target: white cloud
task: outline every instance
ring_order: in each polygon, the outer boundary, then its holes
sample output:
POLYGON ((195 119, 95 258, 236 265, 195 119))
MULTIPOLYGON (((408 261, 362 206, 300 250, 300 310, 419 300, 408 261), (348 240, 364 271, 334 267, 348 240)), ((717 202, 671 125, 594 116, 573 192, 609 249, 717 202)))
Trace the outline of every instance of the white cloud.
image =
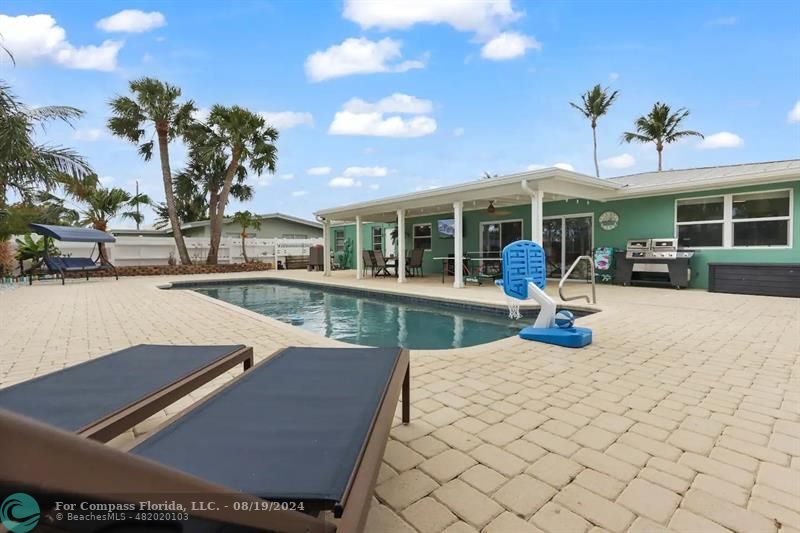
POLYGON ((343 106, 343 110, 358 113, 368 113, 372 112, 389 113, 426 114, 432 112, 433 108, 433 104, 430 100, 422 99, 410 95, 399 93, 395 93, 390 96, 384 98, 374 103, 370 103, 358 98, 353 98, 347 101, 343 106))
POLYGON ((744 145, 744 140, 739 136, 730 132, 720 132, 705 137, 697 146, 699 149, 709 149, 732 148, 739 147, 744 145))
POLYGON ((385 167, 374 166, 372 167, 349 167, 344 170, 343 175, 347 177, 385 177, 388 173, 388 169, 385 167))
POLYGON ((526 170, 531 171, 539 170, 547 168, 557 168, 570 171, 574 171, 574 167, 571 164, 563 162, 559 162, 550 165, 532 164, 527 166, 526 170))
POLYGON ((385 119, 381 113, 355 113, 343 111, 336 113, 334 119, 329 128, 329 133, 335 135, 350 135, 411 138, 429 135, 435 132, 437 127, 436 121, 432 117, 421 116, 405 119, 399 116, 392 116, 385 119))
POLYGON ((385 0, 380 2, 357 0, 345 0, 344 17, 360 25, 363 29, 378 28, 383 30, 394 29, 407 29, 416 24, 447 24, 460 31, 484 34, 493 32, 503 25, 520 17, 522 13, 514 11, 510 0, 385 0))
POLYGON ((304 190, 296 190, 298 191, 294 191, 290 194, 294 197, 299 197, 306 196, 308 193, 308 191, 304 190))
POLYGON ((731 26, 737 24, 737 18, 734 16, 726 16, 713 19, 707 22, 707 25, 712 26, 731 26))
POLYGON ((796 123, 800 122, 800 99, 795 104, 793 108, 791 109, 787 115, 787 121, 790 123, 796 123))
POLYGON ((524 55, 528 49, 541 50, 542 46, 535 38, 515 32, 504 32, 489 40, 481 49, 481 56, 487 59, 498 61, 510 60, 524 55))
POLYGON ((416 192, 428 190, 432 190, 441 187, 438 185, 419 185, 414 188, 416 192))
POLYGON ((67 68, 106 71, 116 70, 118 53, 124 43, 120 41, 107 40, 98 45, 75 46, 67 40, 65 29, 57 25, 56 20, 47 14, 12 16, 0 15, 0 33, 3 45, 13 52, 15 60, 19 65, 32 64, 43 61, 50 62, 67 68))
POLYGON ((357 187, 361 186, 361 182, 356 180, 351 177, 339 176, 335 177, 329 181, 329 186, 335 188, 346 188, 357 187))
POLYGON ((115 182, 115 178, 111 176, 104 176, 102 177, 98 177, 98 179, 100 183, 103 187, 109 187, 115 182))
POLYGON ((283 174, 277 177, 280 179, 284 181, 289 181, 294 179, 295 177, 295 175, 291 173, 286 173, 288 174, 283 174))
POLYGON ((157 11, 149 12, 144 12, 140 10, 128 9, 119 12, 109 17, 99 20, 96 25, 100 29, 107 32, 115 32, 138 33, 146 32, 162 26, 166 25, 166 19, 163 14, 157 11))
POLYGON ((321 166, 319 167, 312 167, 307 169, 306 172, 309 175, 319 176, 326 175, 330 174, 331 170, 331 167, 325 166, 321 166))
POLYGON ((89 129, 79 129, 74 131, 72 136, 75 140, 82 141, 95 141, 99 139, 104 136, 104 130, 97 128, 91 128, 89 129))
POLYGON ((636 164, 636 160, 631 154, 627 153, 623 153, 623 154, 605 159, 599 162, 602 166, 614 169, 623 169, 632 167, 636 164))
POLYGON ((283 111, 279 112, 260 112, 259 115, 263 117, 267 123, 278 129, 287 129, 301 125, 313 126, 313 117, 311 113, 305 112, 283 111))
POLYGON ((368 185, 368 188, 372 190, 376 190, 380 189, 380 185, 375 183, 368 185))
POLYGON ((462 127, 458 127, 460 128, 455 128, 453 131, 453 136, 458 137, 463 136, 465 132, 465 129, 462 127))
POLYGON ((305 66, 306 75, 312 81, 316 82, 350 75, 386 72, 403 72, 413 69, 424 68, 425 64, 422 60, 414 60, 400 61, 402 42, 389 38, 385 38, 379 41, 371 41, 366 38, 349 38, 338 45, 334 45, 323 51, 318 51, 312 54, 306 59, 305 66))
POLYGON ((430 135, 436 131, 437 125, 435 119, 421 114, 432 111, 433 105, 430 101, 403 94, 396 93, 375 103, 366 102, 360 99, 354 98, 345 103, 342 110, 336 113, 332 122, 329 127, 328 133, 334 135, 349 135, 412 138, 430 135), (402 117, 397 114, 411 114, 415 116, 407 118, 402 117), (391 116, 385 116, 389 113, 398 113, 391 116))
POLYGON ((619 73, 615 72, 611 72, 609 75, 609 79, 612 81, 614 81, 618 80, 620 76, 619 73))

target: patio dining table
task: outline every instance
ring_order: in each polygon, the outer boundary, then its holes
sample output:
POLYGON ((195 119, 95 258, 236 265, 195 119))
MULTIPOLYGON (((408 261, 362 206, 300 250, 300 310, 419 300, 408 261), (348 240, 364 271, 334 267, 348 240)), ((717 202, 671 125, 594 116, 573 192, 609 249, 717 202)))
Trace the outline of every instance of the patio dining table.
MULTIPOLYGON (((385 262, 387 269, 394 269, 394 277, 398 277, 398 257, 385 257, 385 262)), ((407 275, 412 275, 408 267, 406 266, 405 270, 407 275)), ((406 265, 410 262, 410 258, 406 256, 406 265)))
MULTIPOLYGON (((463 258, 463 272, 465 277, 473 277, 469 281, 474 281, 480 284, 478 277, 481 273, 481 268, 480 265, 473 275, 470 265, 471 261, 486 262, 492 262, 502 264, 502 259, 498 257, 475 257, 471 255, 465 255, 463 258)), ((451 256, 444 256, 440 257, 434 257, 433 260, 442 260, 442 283, 445 283, 445 277, 448 272, 448 264, 455 261, 455 258, 451 256)))

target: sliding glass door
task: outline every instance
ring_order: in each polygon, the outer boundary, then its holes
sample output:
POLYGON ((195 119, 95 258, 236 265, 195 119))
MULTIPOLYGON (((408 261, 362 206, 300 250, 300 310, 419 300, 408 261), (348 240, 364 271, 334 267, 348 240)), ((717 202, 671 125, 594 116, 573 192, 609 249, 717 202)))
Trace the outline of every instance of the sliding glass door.
POLYGON ((481 257, 489 260, 479 262, 479 269, 482 274, 494 276, 500 275, 501 264, 498 260, 504 247, 511 243, 522 239, 522 220, 506 220, 508 221, 482 222, 481 225, 480 244, 481 248, 481 257))
MULTIPOLYGON (((547 258, 548 277, 560 278, 580 255, 592 255, 593 247, 593 216, 589 214, 581 214, 552 217, 548 217, 543 220, 543 245, 547 258)), ((569 279, 588 279, 590 274, 588 264, 584 261, 579 264, 573 272, 569 279)))

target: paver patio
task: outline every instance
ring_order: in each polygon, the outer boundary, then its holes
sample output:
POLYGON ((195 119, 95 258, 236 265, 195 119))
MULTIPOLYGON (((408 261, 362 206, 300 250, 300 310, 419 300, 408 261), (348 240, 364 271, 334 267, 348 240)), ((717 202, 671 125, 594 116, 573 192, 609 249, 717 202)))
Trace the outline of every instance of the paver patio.
MULTIPOLYGON (((800 532, 800 300, 655 289, 599 286, 599 313, 579 320, 594 329, 594 343, 585 349, 571 350, 511 338, 471 348, 438 351, 412 350, 412 424, 393 428, 366 531, 375 532, 522 533, 526 531, 689 531, 800 532)), ((291 345, 334 346, 337 342, 186 290, 165 291, 156 287, 176 278, 126 278, 115 280, 69 281, 65 287, 48 282, 0 294, 0 388, 137 343, 242 343, 254 346, 257 361, 280 347, 291 345)), ((400 286, 393 280, 355 280, 351 272, 336 272, 328 279, 316 273, 291 271, 259 274, 481 302, 503 303, 501 292, 491 287, 455 290, 434 276, 400 286)), ((135 438, 232 377, 233 370, 111 443, 116 446, 135 438)), ((205 276, 209 278, 258 277, 243 274, 205 276)))

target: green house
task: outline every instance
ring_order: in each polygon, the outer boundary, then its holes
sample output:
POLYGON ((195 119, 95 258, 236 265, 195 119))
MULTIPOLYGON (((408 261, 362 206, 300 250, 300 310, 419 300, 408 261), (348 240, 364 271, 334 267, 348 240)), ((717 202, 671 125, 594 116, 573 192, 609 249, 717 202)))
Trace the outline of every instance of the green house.
MULTIPOLYGON (((454 287, 464 287, 463 261, 471 257, 485 259, 497 256, 506 244, 523 238, 541 243, 547 253, 548 277, 560 278, 578 256, 591 254, 596 247, 610 247, 624 251, 628 240, 675 238, 680 249, 694 252, 690 262, 690 287, 707 289, 709 282, 709 264, 800 264, 800 250, 793 236, 800 235, 800 208, 794 200, 800 192, 800 160, 780 161, 642 173, 603 179, 557 168, 549 168, 476 181, 317 211, 316 216, 323 221, 324 239, 330 254, 343 248, 346 238, 355 243, 350 268, 357 268, 357 277, 362 277, 362 250, 380 249, 386 257, 396 254, 402 267, 410 250, 424 248, 424 274, 440 274, 445 267, 452 271, 454 287)), ((398 282, 406 281, 405 268, 398 268, 398 282)))

